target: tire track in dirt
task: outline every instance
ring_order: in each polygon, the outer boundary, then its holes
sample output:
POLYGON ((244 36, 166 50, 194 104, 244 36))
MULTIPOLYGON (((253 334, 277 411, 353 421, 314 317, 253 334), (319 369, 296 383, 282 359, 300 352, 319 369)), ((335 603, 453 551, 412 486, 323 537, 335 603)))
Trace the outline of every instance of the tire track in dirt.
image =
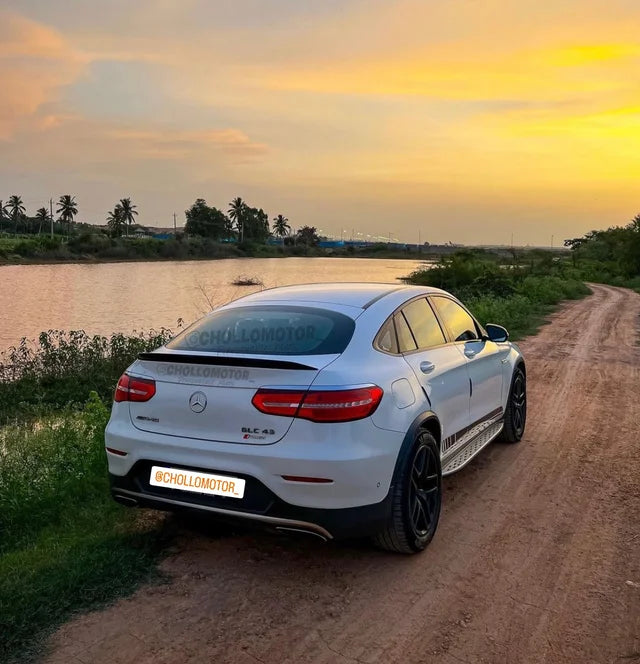
POLYGON ((384 554, 359 543, 322 545, 315 542, 256 534, 233 535, 184 533, 177 552, 161 565, 173 579, 169 585, 146 587, 104 611, 89 613, 64 626, 51 641, 50 663, 129 662, 143 663, 210 662, 444 662, 545 662, 606 663, 640 661, 640 474, 637 457, 640 450, 640 349, 637 345, 640 297, 630 291, 593 284, 591 297, 564 305, 538 335, 521 343, 527 362, 530 407, 527 434, 520 445, 492 445, 460 473, 445 480, 445 498, 440 526, 435 539, 423 555, 407 557, 384 554))

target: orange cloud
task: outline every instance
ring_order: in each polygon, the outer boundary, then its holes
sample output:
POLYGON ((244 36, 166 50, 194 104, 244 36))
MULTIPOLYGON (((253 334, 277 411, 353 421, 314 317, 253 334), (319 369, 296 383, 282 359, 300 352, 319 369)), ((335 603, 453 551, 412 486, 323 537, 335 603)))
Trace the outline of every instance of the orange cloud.
POLYGON ((127 144, 127 150, 136 156, 169 159, 182 159, 197 153, 216 151, 242 159, 263 155, 267 150, 267 146, 262 143, 254 142, 243 132, 236 129, 206 130, 198 131, 163 129, 149 130, 115 128, 107 131, 108 136, 127 144))
POLYGON ((3 99, 0 105, 0 139, 10 137, 17 127, 35 113, 41 105, 53 99, 61 87, 74 81, 80 74, 86 64, 86 59, 69 44, 56 31, 15 14, 2 12, 0 16, 0 76, 3 99))

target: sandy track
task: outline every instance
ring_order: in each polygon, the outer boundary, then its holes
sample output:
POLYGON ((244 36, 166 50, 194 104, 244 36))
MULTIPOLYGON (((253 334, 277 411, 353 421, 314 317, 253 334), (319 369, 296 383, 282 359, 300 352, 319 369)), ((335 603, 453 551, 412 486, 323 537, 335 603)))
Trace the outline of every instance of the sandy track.
POLYGON ((638 343, 640 296, 622 289, 593 285, 593 296, 565 305, 539 333, 521 344, 527 358, 530 404, 527 434, 520 446, 492 445, 464 470, 446 480, 443 512, 437 536, 424 555, 405 557, 378 552, 363 544, 335 545, 259 534, 206 536, 190 533, 182 535, 179 550, 161 565, 174 580, 168 585, 144 588, 106 610, 82 616, 63 627, 53 638, 48 663, 134 662, 138 663, 364 662, 515 663, 526 662, 640 662, 640 347, 638 343))

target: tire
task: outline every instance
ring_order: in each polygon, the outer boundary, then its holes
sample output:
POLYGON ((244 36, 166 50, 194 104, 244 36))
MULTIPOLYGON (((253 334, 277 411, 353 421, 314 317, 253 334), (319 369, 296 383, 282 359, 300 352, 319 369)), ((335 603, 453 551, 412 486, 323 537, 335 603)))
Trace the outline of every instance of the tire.
POLYGON ((398 480, 394 486, 392 496, 392 511, 389 523, 385 529, 373 537, 376 546, 389 551, 410 554, 424 550, 435 534, 440 514, 442 494, 442 478, 439 447, 433 436, 427 430, 419 430, 410 452, 402 462, 398 480))
POLYGON ((516 443, 520 441, 524 434, 526 422, 527 399, 526 390, 526 376, 521 366, 517 366, 513 373, 509 395, 505 412, 504 427, 500 437, 500 441, 508 443, 516 443))

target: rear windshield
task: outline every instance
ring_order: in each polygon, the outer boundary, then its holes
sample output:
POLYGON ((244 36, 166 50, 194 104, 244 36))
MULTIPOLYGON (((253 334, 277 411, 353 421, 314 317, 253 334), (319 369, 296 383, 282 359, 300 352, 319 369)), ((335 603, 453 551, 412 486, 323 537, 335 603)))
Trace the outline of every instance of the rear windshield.
POLYGON ((239 307, 212 313, 194 324, 168 343, 167 347, 174 350, 271 355, 313 355, 342 353, 351 339, 355 325, 352 319, 342 314, 323 309, 279 305, 265 307, 255 306, 239 307))

